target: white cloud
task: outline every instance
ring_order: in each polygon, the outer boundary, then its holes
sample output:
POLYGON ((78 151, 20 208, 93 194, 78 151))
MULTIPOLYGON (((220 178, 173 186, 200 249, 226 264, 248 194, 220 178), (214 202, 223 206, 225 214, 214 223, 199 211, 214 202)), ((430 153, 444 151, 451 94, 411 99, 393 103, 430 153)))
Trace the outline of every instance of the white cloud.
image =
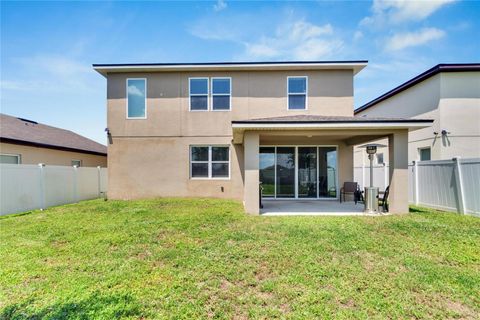
POLYGON ((300 20, 292 23, 288 23, 278 26, 274 35, 266 37, 261 37, 260 39, 244 42, 245 50, 242 58, 247 59, 277 58, 291 58, 297 60, 310 60, 327 58, 343 47, 343 41, 333 38, 333 28, 329 23, 321 26, 312 24, 303 20, 300 20))
POLYGON ((356 31, 354 34, 354 38, 353 36, 354 41, 357 41, 363 38, 364 34, 360 31, 356 31))
POLYGON ((445 31, 435 28, 425 28, 415 32, 411 32, 395 34, 392 38, 387 41, 385 46, 385 50, 390 51, 395 51, 404 49, 410 47, 422 45, 428 42, 439 39, 445 36, 445 31))
POLYGON ((387 23, 398 24, 407 21, 420 21, 428 17, 436 11, 448 4, 457 0, 418 0, 414 1, 408 0, 374 0, 373 4, 371 9, 373 13, 372 15, 363 19, 360 23, 362 25, 374 25, 378 26, 387 23))
POLYGON ((37 55, 32 57, 24 58, 18 58, 14 60, 22 65, 22 66, 46 72, 53 76, 62 77, 69 77, 73 75, 77 75, 81 74, 90 73, 92 70, 89 64, 83 63, 79 61, 62 56, 52 55, 37 55))
POLYGON ((227 8, 227 5, 225 1, 223 0, 218 0, 216 4, 214 4, 213 8, 215 12, 221 11, 227 8))
POLYGON ((133 95, 139 96, 142 97, 144 96, 144 93, 135 86, 131 85, 129 86, 128 87, 128 94, 133 95))
POLYGON ((245 43, 246 48, 246 52, 247 52, 249 56, 265 57, 268 58, 275 57, 281 54, 280 53, 277 49, 276 49, 264 43, 255 43, 251 44, 249 43, 245 43))
POLYGON ((18 71, 18 75, 14 78, 4 78, 0 84, 1 90, 8 90, 38 92, 64 92, 79 91, 83 90, 88 91, 92 91, 99 90, 95 87, 97 78, 90 65, 81 61, 58 55, 36 55, 34 56, 11 59, 11 63, 15 66, 18 71))

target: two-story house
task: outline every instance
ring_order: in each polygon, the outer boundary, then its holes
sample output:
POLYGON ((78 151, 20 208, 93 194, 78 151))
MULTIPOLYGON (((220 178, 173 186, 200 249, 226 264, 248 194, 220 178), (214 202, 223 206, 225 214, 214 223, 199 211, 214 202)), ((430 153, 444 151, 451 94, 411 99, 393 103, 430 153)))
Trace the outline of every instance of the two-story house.
MULTIPOLYGON (((355 115, 359 117, 367 117, 390 116, 408 118, 429 118, 434 120, 432 127, 417 130, 409 134, 409 161, 449 160, 455 157, 470 158, 480 158, 480 63, 458 63, 456 64, 440 64, 433 67, 369 102, 355 110, 355 115)), ((355 166, 360 167, 368 161, 362 149, 356 148, 355 153, 355 166)), ((383 150, 379 150, 377 161, 379 165, 388 160, 388 153, 383 150)), ((388 141, 384 140, 377 143, 386 145, 388 141)))
POLYGON ((251 62, 163 64, 96 64, 93 68, 107 78, 109 198, 120 199, 173 196, 180 197, 218 197, 242 200, 248 213, 259 214, 259 182, 263 183, 263 197, 279 200, 304 199, 327 200, 338 199, 339 190, 345 181, 353 181, 353 145, 385 137, 389 138, 391 188, 390 197, 390 211, 396 213, 408 212, 407 183, 407 165, 408 131, 431 125, 431 120, 416 119, 364 118, 354 117, 353 94, 354 76, 366 66, 367 61, 314 61, 310 62, 251 62))

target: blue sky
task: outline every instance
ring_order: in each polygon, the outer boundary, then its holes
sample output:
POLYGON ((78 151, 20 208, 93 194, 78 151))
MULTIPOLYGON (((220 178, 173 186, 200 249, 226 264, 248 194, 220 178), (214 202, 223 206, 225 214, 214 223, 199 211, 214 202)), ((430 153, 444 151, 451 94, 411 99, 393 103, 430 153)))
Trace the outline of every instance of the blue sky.
POLYGON ((255 61, 308 60, 349 60, 368 59, 370 64, 355 79, 355 107, 359 106, 431 67, 439 63, 478 62, 480 57, 480 1, 446 1, 303 2, 244 2, 236 1, 162 2, 1 2, 1 112, 72 130, 102 143, 106 142, 104 131, 106 124, 106 80, 90 68, 92 63, 162 62, 255 61))

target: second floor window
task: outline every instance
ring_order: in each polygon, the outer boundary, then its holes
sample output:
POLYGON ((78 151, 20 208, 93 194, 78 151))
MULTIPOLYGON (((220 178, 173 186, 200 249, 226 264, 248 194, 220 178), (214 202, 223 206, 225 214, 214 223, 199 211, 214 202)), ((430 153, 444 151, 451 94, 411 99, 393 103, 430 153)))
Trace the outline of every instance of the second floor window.
POLYGON ((212 110, 216 111, 225 110, 230 110, 231 86, 231 78, 212 78, 212 110))
POLYGON ((307 77, 288 77, 287 89, 288 93, 288 110, 306 110, 307 96, 307 77))
POLYGON ((208 106, 209 86, 208 84, 209 80, 208 78, 190 78, 189 81, 190 111, 208 111, 208 106))
POLYGON ((146 95, 146 79, 127 79, 127 119, 146 119, 146 95))

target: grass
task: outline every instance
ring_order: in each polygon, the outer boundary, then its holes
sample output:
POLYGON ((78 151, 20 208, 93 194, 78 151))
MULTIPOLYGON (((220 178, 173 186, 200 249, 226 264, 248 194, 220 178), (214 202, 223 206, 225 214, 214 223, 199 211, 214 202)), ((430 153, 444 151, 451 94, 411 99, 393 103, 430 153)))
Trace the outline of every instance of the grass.
POLYGON ((0 219, 0 319, 29 319, 194 318, 290 318, 294 319, 317 318, 378 318, 478 318, 480 311, 480 219, 448 213, 432 212, 418 208, 408 215, 380 217, 255 217, 244 215, 241 204, 231 201, 200 199, 157 199, 138 201, 90 201, 0 219))

